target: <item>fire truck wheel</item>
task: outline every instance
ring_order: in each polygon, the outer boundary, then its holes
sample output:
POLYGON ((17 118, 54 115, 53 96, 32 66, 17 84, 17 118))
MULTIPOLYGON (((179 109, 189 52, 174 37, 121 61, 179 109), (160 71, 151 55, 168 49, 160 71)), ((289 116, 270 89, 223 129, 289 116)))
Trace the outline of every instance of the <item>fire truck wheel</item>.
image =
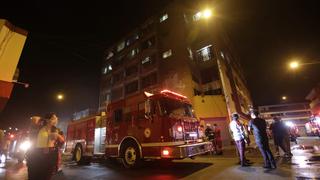
POLYGON ((74 159, 77 163, 78 164, 82 164, 83 162, 82 149, 80 145, 76 146, 74 153, 74 159))
POLYGON ((141 164, 140 151, 137 144, 135 142, 129 141, 128 142, 124 144, 121 152, 123 153, 121 154, 122 160, 122 164, 123 164, 125 168, 136 168, 140 166, 141 164))

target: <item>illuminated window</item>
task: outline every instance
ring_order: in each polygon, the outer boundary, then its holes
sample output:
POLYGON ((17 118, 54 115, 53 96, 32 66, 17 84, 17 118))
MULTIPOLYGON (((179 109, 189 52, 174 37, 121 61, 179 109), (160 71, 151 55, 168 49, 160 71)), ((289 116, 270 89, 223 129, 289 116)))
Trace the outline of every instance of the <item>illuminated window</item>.
POLYGON ((197 56, 200 61, 208 61, 208 60, 212 59, 213 55, 212 51, 211 49, 212 45, 207 45, 209 46, 206 46, 198 50, 197 51, 197 56))
POLYGON ((125 46, 125 41, 121 42, 117 47, 117 52, 119 52, 123 50, 125 46))
POLYGON ((224 54, 221 50, 220 52, 220 55, 224 60, 225 58, 224 54))
POLYGON ((151 58, 149 56, 147 57, 141 61, 141 65, 142 64, 150 63, 151 62, 151 58))
POLYGON ((107 60, 113 57, 114 53, 111 51, 109 52, 108 53, 106 58, 107 60))
POLYGON ((160 19, 160 23, 168 19, 168 14, 164 14, 160 19))
POLYGON ((139 39, 139 35, 138 34, 134 34, 134 35, 128 38, 126 42, 126 46, 130 46, 132 44, 137 40, 139 39))
POLYGON ((139 53, 139 48, 134 48, 136 49, 132 49, 127 56, 130 60, 131 59, 139 53))
POLYGON ((101 73, 106 74, 112 71, 112 66, 111 65, 107 65, 107 66, 103 68, 103 72, 101 73))
POLYGON ((171 49, 167 51, 162 54, 162 58, 165 59, 171 56, 172 56, 172 50, 171 49))

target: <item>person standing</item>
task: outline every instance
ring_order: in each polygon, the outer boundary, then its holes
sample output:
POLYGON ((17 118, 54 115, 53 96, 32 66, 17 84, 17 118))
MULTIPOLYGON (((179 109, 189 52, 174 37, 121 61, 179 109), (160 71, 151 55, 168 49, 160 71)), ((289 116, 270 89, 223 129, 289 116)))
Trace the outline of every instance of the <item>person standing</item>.
POLYGON ((33 149, 34 156, 33 157, 33 166, 32 168, 34 169, 33 174, 29 174, 29 180, 39 180, 37 179, 46 180, 50 180, 56 166, 57 158, 55 143, 58 141, 64 141, 64 138, 55 131, 55 124, 57 123, 58 119, 55 113, 50 113, 45 116, 46 123, 39 131, 35 142, 36 148, 33 149))
POLYGON ((233 113, 232 116, 232 120, 229 125, 229 128, 236 145, 237 150, 240 158, 240 163, 242 167, 249 166, 251 165, 249 164, 248 164, 246 159, 245 156, 245 132, 243 126, 239 120, 239 116, 237 113, 233 113))
POLYGON ((219 156, 220 155, 223 153, 222 150, 222 144, 221 131, 217 124, 214 124, 213 127, 214 136, 215 146, 216 152, 219 156))
POLYGON ((276 153, 279 154, 279 147, 282 149, 285 154, 285 157, 292 157, 292 155, 290 145, 290 136, 288 128, 281 120, 280 117, 274 117, 274 122, 270 125, 270 129, 272 132, 272 133, 274 140, 276 153))
POLYGON ((259 116, 259 112, 257 110, 253 110, 251 113, 251 120, 249 123, 249 131, 253 131, 253 132, 257 146, 258 146, 261 153, 263 157, 264 161, 264 166, 262 167, 270 169, 272 168, 275 169, 277 166, 269 146, 268 138, 266 128, 267 130, 267 124, 265 120, 261 118, 257 117, 259 116))

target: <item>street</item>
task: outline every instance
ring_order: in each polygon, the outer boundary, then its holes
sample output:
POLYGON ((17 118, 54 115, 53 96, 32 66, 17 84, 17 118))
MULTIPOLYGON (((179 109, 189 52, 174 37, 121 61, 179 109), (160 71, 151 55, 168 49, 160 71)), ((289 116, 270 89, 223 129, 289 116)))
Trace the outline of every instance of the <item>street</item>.
MULTIPOLYGON (((214 156, 206 155, 197 157, 195 160, 188 159, 175 161, 171 163, 165 163, 157 161, 146 162, 139 170, 129 170, 125 169, 119 164, 93 163, 87 166, 77 166, 74 162, 68 161, 64 162, 63 172, 58 174, 53 177, 54 180, 58 180, 77 179, 81 180, 102 179, 167 179, 204 179, 320 179, 320 155, 311 151, 309 148, 301 149, 302 148, 292 147, 294 156, 290 161, 283 158, 277 158, 278 169, 274 170, 267 170, 262 168, 262 159, 259 152, 253 149, 252 151, 247 153, 247 157, 254 163, 251 167, 241 167, 236 164, 237 160, 234 149, 226 150, 222 156, 214 156)), ((0 179, 5 179, 16 180, 27 179, 27 170, 25 164, 19 164, 14 160, 9 160, 5 169, 4 167, 0 169, 0 179)))

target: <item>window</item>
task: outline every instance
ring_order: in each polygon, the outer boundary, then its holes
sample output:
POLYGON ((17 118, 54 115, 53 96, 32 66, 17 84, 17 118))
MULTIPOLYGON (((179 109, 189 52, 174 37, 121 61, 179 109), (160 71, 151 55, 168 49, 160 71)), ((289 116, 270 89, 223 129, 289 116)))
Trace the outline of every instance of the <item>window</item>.
POLYGON ((129 52, 127 56, 129 60, 130 59, 131 59, 136 56, 139 52, 139 48, 135 48, 133 49, 129 52))
POLYGON ((114 122, 119 123, 122 119, 122 109, 118 109, 114 111, 114 122))
POLYGON ((211 89, 204 92, 205 95, 221 95, 222 93, 222 89, 220 88, 218 89, 211 89))
POLYGON ((162 54, 162 58, 165 59, 171 56, 172 54, 172 50, 171 49, 167 51, 162 54))
POLYGON ((211 49, 212 45, 207 45, 209 46, 206 46, 198 50, 197 51, 197 56, 200 61, 207 61, 212 59, 213 54, 211 49))
POLYGON ((114 84, 119 82, 122 81, 123 77, 123 72, 122 72, 115 74, 113 77, 113 82, 114 84))
POLYGON ((157 83, 157 74, 155 73, 154 73, 150 74, 150 75, 143 78, 142 77, 141 86, 143 88, 145 88, 149 86, 153 85, 157 83))
POLYGON ((121 98, 123 94, 123 88, 121 88, 123 87, 112 90, 111 96, 112 100, 117 100, 121 98))
POLYGON ((129 67, 126 69, 126 74, 127 78, 129 76, 131 76, 137 73, 138 71, 138 65, 134 65, 129 67))
POLYGON ((132 82, 126 85, 125 90, 127 95, 128 94, 129 94, 137 91, 138 89, 138 81, 133 81, 135 82, 132 82))
POLYGON ((141 46, 142 50, 147 49, 153 46, 154 46, 155 42, 155 37, 152 37, 147 40, 143 42, 141 46))
POLYGON ((224 60, 225 58, 224 54, 221 50, 220 52, 220 55, 224 60))
POLYGON ((142 66, 144 64, 149 64, 151 62, 151 58, 149 56, 145 58, 141 61, 142 66))
POLYGON ((219 78, 219 72, 216 68, 218 67, 214 67, 210 68, 207 68, 200 71, 201 79, 201 83, 204 84, 219 80, 220 76, 219 78))
POLYGON ((126 42, 126 46, 128 46, 132 45, 135 41, 139 39, 139 35, 138 34, 134 34, 134 35, 128 38, 126 42))
POLYGON ((142 68, 146 68, 154 64, 155 64, 156 60, 156 59, 155 55, 153 55, 151 56, 146 57, 141 61, 142 67, 142 68))
POLYGON ((168 14, 164 14, 164 15, 160 17, 160 23, 168 19, 168 14))
POLYGON ((122 41, 117 47, 117 52, 119 52, 123 50, 125 46, 125 41, 122 41))
POLYGON ((103 73, 102 71, 103 74, 107 74, 111 72, 112 70, 112 66, 110 65, 105 66, 103 69, 103 73))
POLYGON ((114 55, 115 54, 111 51, 110 50, 107 54, 106 60, 107 58, 107 60, 113 57, 114 55))

